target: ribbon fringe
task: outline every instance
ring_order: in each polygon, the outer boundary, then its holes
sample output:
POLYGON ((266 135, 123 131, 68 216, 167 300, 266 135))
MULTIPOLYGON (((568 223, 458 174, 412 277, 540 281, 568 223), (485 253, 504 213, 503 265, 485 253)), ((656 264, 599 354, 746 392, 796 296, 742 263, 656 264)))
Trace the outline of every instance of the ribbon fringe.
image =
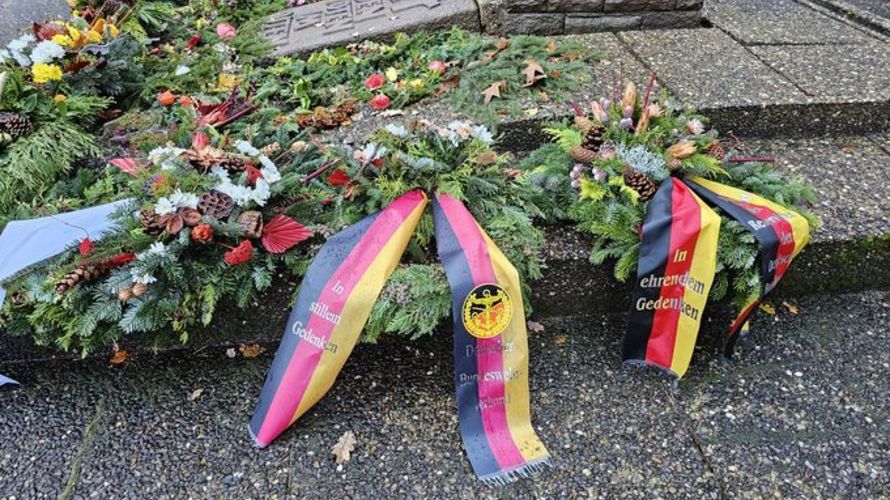
POLYGON ((553 467, 551 457, 548 456, 543 458, 534 460, 516 468, 505 470, 479 477, 479 478, 485 485, 502 487, 506 486, 520 479, 528 479, 535 475, 542 473, 547 468, 553 467))

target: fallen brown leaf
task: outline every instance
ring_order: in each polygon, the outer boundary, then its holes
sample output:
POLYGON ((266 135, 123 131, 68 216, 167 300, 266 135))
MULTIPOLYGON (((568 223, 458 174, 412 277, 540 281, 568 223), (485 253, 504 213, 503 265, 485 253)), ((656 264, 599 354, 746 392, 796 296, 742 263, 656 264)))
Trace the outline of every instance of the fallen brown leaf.
POLYGON ((563 335, 560 335, 555 337, 555 342, 557 345, 561 345, 566 343, 567 339, 567 337, 563 335))
POLYGON ((542 80, 547 78, 547 75, 541 65, 535 60, 526 61, 527 67, 520 72, 526 77, 525 87, 530 87, 542 80))
POLYGON ((243 344, 239 346, 239 350, 245 358, 252 358, 256 357, 265 352, 265 348, 262 347, 257 344, 248 345, 243 344))
POLYGON ((484 102, 485 105, 490 105, 491 101, 494 97, 501 97, 500 91, 502 87, 506 85, 506 80, 500 80, 493 83, 481 93, 485 97, 484 102))
POLYGON ((530 331, 534 333, 541 333, 545 331, 545 329, 544 325, 538 322, 529 320, 528 322, 527 320, 527 326, 530 331))
POLYGON ((855 152, 855 148, 851 146, 846 146, 841 149, 843 153, 849 154, 853 154, 855 152))
POLYGON ((190 401, 194 401, 201 397, 204 391, 202 388, 197 388, 199 389, 195 389, 188 397, 189 402, 190 401))
POLYGON ((128 361, 133 355, 128 351, 123 349, 116 349, 111 357, 108 361, 113 365, 120 365, 128 361))
POLYGON ((337 464, 341 464, 349 461, 351 457, 351 452, 354 451, 357 441, 353 432, 351 431, 346 431, 339 439, 337 443, 333 446, 331 451, 333 455, 335 455, 337 464))
POLYGON ((798 315, 800 311, 798 307, 786 301, 782 301, 782 306, 786 308, 791 315, 798 315))
POLYGON ((556 52, 557 49, 557 45, 555 41, 552 41, 548 44, 546 49, 548 53, 552 53, 556 52))
POLYGON ((759 309, 764 312, 771 315, 775 315, 776 311, 774 307, 768 304, 764 303, 759 306, 759 309))

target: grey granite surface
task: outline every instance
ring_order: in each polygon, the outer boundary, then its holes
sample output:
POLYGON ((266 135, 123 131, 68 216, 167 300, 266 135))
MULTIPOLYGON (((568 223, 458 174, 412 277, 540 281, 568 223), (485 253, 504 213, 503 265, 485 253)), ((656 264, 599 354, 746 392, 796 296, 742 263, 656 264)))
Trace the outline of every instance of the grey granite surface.
POLYGON ((744 44, 837 44, 862 43, 872 38, 866 31, 831 18, 793 0, 710 0, 707 5, 709 20, 744 44))
POLYGON ((643 63, 655 70, 665 87, 684 102, 700 107, 760 106, 766 104, 806 103, 809 98, 789 81, 771 69, 722 31, 714 29, 688 29, 684 30, 662 30, 618 33, 618 36, 643 63))
POLYGON ((0 47, 5 46, 8 42, 16 37, 24 30, 28 29, 33 22, 46 19, 65 18, 69 15, 70 10, 65 0, 0 0, 0 47))
POLYGON ((256 449, 245 431, 272 356, 229 359, 221 348, 181 356, 140 356, 118 368, 97 360, 79 364, 22 366, 8 373, 24 383, 20 388, 0 390, 0 495, 21 498, 55 498, 61 494, 77 498, 337 498, 380 497, 453 498, 564 498, 595 497, 648 498, 878 498, 886 493, 890 378, 885 376, 890 364, 890 297, 885 291, 837 296, 818 296, 790 302, 800 310, 796 316, 774 301, 777 315, 755 314, 751 335, 741 341, 733 362, 721 358, 719 324, 708 325, 700 337, 688 376, 678 384, 653 370, 622 369, 620 353, 625 323, 623 314, 542 320, 545 330, 530 337, 531 408, 534 427, 553 456, 553 466, 532 478, 500 488, 483 485, 473 476, 458 435, 453 386, 452 340, 448 331, 414 342, 395 340, 357 347, 330 393, 267 449, 256 449), (351 460, 338 468, 329 449, 347 429, 355 433, 358 443, 351 460))
POLYGON ((879 42, 852 45, 810 45, 754 46, 749 49, 772 68, 792 81, 809 95, 824 101, 855 102, 864 101, 890 101, 890 44, 879 42))

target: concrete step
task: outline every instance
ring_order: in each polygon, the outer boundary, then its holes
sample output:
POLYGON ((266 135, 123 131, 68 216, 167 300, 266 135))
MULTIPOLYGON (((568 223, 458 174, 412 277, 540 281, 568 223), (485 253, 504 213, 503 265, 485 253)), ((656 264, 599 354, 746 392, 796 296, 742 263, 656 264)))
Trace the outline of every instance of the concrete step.
POLYGON ((530 336, 531 407, 535 428, 554 457, 554 466, 545 473, 501 489, 488 488, 475 479, 461 447, 454 404, 452 342, 450 332, 413 342, 389 338, 380 345, 358 345, 329 395, 266 450, 255 449, 245 430, 272 358, 270 353, 251 359, 227 359, 223 348, 156 357, 146 353, 117 368, 100 360, 3 368, 23 383, 21 388, 0 390, 0 491, 24 498, 55 496, 67 488, 73 497, 229 498, 316 497, 522 498, 608 496, 684 498, 787 497, 877 498, 886 493, 890 398, 888 334, 890 293, 871 292, 836 296, 815 296, 794 301, 801 311, 796 317, 777 304, 778 314, 756 316, 750 337, 741 341, 737 358, 729 364, 719 354, 717 330, 705 332, 687 377, 678 384, 655 373, 621 369, 620 351, 626 316, 620 314, 542 320, 546 331, 530 336), (359 442, 351 461, 338 469, 329 450, 347 429, 354 432, 359 442))

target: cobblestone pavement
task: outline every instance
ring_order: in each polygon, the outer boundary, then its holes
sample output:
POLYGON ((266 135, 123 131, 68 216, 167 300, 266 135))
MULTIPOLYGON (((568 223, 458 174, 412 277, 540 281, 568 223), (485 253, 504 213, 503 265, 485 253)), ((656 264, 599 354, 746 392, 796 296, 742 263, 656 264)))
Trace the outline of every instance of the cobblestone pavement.
POLYGON ((545 321, 546 331, 531 336, 532 403, 535 427, 555 458, 553 467, 538 477, 495 490, 476 481, 460 445, 454 405, 450 335, 443 334, 414 343, 397 341, 359 346, 330 394, 267 450, 254 449, 245 429, 272 357, 228 359, 223 351, 206 350, 181 358, 143 356, 116 368, 97 361, 9 368, 24 386, 0 393, 0 497, 37 498, 62 496, 110 498, 258 497, 357 497, 395 495, 418 497, 532 497, 555 496, 707 498, 764 496, 874 498, 888 494, 890 456, 890 293, 884 291, 796 300, 797 316, 778 303, 775 316, 761 313, 732 363, 718 355, 718 327, 709 325, 687 378, 678 384, 652 371, 622 370, 619 360, 623 315, 545 321), (337 468, 329 449, 346 429, 355 432, 359 443, 351 462, 337 468))

